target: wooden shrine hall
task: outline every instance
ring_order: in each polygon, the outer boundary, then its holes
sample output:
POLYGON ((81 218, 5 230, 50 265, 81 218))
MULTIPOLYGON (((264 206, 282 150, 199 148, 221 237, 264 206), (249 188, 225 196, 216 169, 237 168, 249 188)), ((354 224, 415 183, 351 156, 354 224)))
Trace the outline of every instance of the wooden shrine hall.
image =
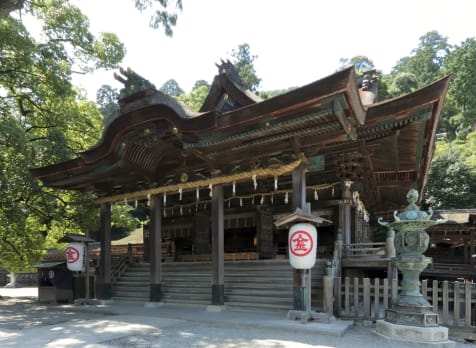
MULTIPOLYGON (((115 282, 111 277, 111 204, 127 202, 148 207, 150 223, 144 238, 144 253, 148 253, 148 300, 152 302, 164 301, 170 285, 163 277, 166 264, 161 249, 163 241, 175 241, 177 258, 172 261, 193 260, 193 255, 208 255, 210 260, 204 267, 208 273, 207 302, 221 306, 231 301, 232 278, 226 267, 227 253, 252 252, 255 269, 286 258, 287 230, 275 228, 274 222, 299 208, 325 219, 318 229, 320 266, 333 259, 334 242, 341 240, 344 246, 343 257, 360 257, 360 265, 365 268, 367 259, 359 254, 359 250, 371 260, 380 255, 372 246, 372 224, 379 216, 389 220, 393 211, 406 206, 406 193, 411 188, 423 191, 433 153, 436 128, 449 81, 445 78, 405 96, 377 102, 375 71, 357 77, 352 67, 270 99, 262 100, 245 88, 230 62, 223 62, 199 113, 192 111, 175 99, 160 92, 148 81, 130 70, 122 70, 117 79, 124 83, 119 99, 120 110, 108 123, 99 144, 72 160, 32 170, 33 175, 49 187, 96 193, 101 215, 100 299, 113 298, 115 282)), ((292 289, 299 285, 299 275, 291 270, 289 298, 293 307, 298 308, 304 301, 292 289)), ((268 280, 276 288, 281 280, 268 280)), ((194 263, 188 262, 184 267, 192 269, 194 263)))

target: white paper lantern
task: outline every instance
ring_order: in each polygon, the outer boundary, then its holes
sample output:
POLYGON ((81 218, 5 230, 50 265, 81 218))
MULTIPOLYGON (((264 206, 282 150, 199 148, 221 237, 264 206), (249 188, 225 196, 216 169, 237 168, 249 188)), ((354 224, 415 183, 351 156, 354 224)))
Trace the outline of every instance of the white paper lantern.
POLYGON ((85 254, 85 248, 84 244, 80 243, 69 243, 66 249, 65 253, 67 264, 67 268, 72 271, 85 271, 85 264, 84 260, 85 254))
POLYGON ((316 258, 317 242, 317 232, 316 227, 308 223, 299 223, 294 225, 290 228, 288 236, 289 254, 289 259, 292 266, 297 269, 310 269, 314 266, 316 258))

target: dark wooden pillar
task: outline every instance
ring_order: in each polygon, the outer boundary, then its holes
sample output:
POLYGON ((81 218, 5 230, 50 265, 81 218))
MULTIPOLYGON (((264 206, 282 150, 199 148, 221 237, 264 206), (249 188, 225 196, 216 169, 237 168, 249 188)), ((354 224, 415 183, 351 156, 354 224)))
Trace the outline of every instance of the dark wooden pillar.
POLYGON ((217 185, 212 187, 212 210, 211 215, 212 247, 212 305, 224 305, 224 205, 223 186, 217 185))
POLYGON ((194 252, 197 254, 210 254, 210 216, 207 214, 202 214, 200 213, 195 216, 194 246, 194 252))
POLYGON ((342 199, 339 201, 338 208, 338 224, 336 240, 340 239, 344 245, 343 233, 344 229, 344 202, 342 199))
POLYGON ((474 230, 471 230, 470 233, 470 263, 473 267, 475 263, 475 259, 473 256, 475 253, 474 236, 474 230))
POLYGON ((111 269, 112 258, 111 257, 111 203, 102 203, 100 207, 100 234, 101 254, 100 271, 98 284, 99 288, 98 290, 100 299, 107 300, 112 298, 111 269))
MULTIPOLYGON (((306 209, 306 173, 307 169, 306 165, 301 163, 298 167, 293 170, 292 175, 293 201, 293 208, 294 212, 297 208, 304 210, 306 209)), ((304 270, 294 269, 293 274, 293 310, 305 310, 306 300, 304 277, 304 270)))
POLYGON ((351 197, 351 186, 352 182, 347 181, 342 184, 343 190, 341 201, 339 204, 339 230, 342 234, 344 248, 343 252, 344 256, 348 256, 349 249, 345 246, 352 243, 351 236, 351 218, 352 220, 351 211, 352 200, 351 197))
POLYGON ((344 192, 343 196, 344 200, 344 244, 348 244, 352 243, 351 228, 351 206, 352 202, 351 201, 351 182, 345 182, 344 185, 344 192))
POLYGON ((271 213, 266 211, 262 209, 258 209, 257 214, 257 254, 260 259, 272 259, 274 251, 273 230, 273 217, 271 213))
POLYGON ((306 177, 307 165, 302 163, 298 167, 293 170, 292 175, 292 182, 293 196, 292 194, 293 202, 293 210, 296 210, 298 208, 305 210, 306 208, 306 177))
POLYGON ((470 264, 470 251, 469 242, 466 240, 464 240, 463 243, 463 248, 464 260, 464 264, 470 264))
POLYGON ((150 201, 150 228, 149 232, 150 278, 150 302, 160 302, 162 298, 161 283, 161 251, 162 229, 162 222, 161 201, 159 195, 152 195, 150 201))
POLYGON ((150 248, 146 247, 146 246, 150 245, 150 229, 151 231, 150 221, 146 224, 144 224, 143 229, 143 262, 147 262, 146 263, 150 262, 150 248))

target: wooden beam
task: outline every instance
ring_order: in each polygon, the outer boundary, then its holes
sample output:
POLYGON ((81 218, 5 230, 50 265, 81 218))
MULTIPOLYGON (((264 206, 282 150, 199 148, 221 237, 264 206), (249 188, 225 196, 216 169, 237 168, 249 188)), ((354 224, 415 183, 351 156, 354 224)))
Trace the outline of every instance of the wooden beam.
POLYGON ((294 136, 290 138, 291 147, 292 147, 294 154, 299 154, 302 150, 302 143, 298 137, 294 136))
POLYGON ((371 205, 372 200, 379 202, 381 201, 381 196, 378 187, 373 164, 371 157, 371 153, 368 151, 366 142, 361 140, 360 145, 360 152, 366 163, 368 170, 367 175, 369 176, 370 188, 368 184, 364 189, 367 192, 369 192, 369 201, 365 204, 371 205))
POLYGON ((121 162, 123 167, 127 167, 132 170, 141 173, 148 182, 154 182, 157 180, 156 177, 156 173, 155 173, 140 165, 136 163, 131 162, 123 158, 121 162))
MULTIPOLYGON (((420 121, 419 124, 418 134, 417 139, 418 139, 416 153, 416 161, 415 170, 418 174, 418 177, 420 177, 420 170, 422 163, 423 158, 422 157, 423 152, 424 144, 426 140, 424 136, 425 132, 426 122, 424 121, 420 121)), ((420 188, 421 191, 424 188, 420 188)))
POLYGON ((347 135, 351 140, 357 140, 357 134, 355 126, 351 124, 346 115, 344 109, 344 104, 348 104, 343 97, 339 96, 338 98, 333 98, 333 113, 336 117, 347 135))
POLYGON ((293 211, 299 208, 305 211, 306 207, 306 178, 307 164, 301 163, 298 167, 293 170, 292 175, 292 187, 293 193, 292 197, 293 199, 292 203, 293 211))
MULTIPOLYGON (((293 192, 292 199, 292 207, 294 212, 298 208, 305 210, 306 208, 306 176, 307 164, 302 163, 292 171, 292 188, 293 192)), ((304 279, 304 270, 293 269, 293 310, 305 310, 306 301, 304 279)))
POLYGON ((211 218, 212 230, 212 305, 224 305, 224 206, 223 185, 215 185, 212 189, 212 214, 211 218))
POLYGON ((202 160, 206 163, 209 165, 207 166, 213 167, 215 163, 214 158, 208 154, 207 155, 203 154, 203 153, 201 150, 193 148, 191 148, 187 150, 187 154, 188 152, 190 153, 194 156, 202 160))
POLYGON ((111 203, 102 203, 100 206, 100 239, 101 248, 100 252, 101 258, 100 266, 99 283, 100 287, 99 298, 105 300, 112 298, 111 269, 112 264, 111 249, 111 203))
POLYGON ((392 150, 394 162, 394 171, 398 172, 400 169, 399 150, 399 139, 400 131, 398 130, 393 134, 392 139, 392 150))
POLYGON ((474 235, 475 231, 473 230, 471 230, 470 235, 470 262, 473 267, 475 263, 475 257, 473 257, 473 256, 475 252, 475 246, 474 244, 475 240, 474 235))
POLYGON ((161 199, 159 195, 152 195, 150 202, 150 230, 149 245, 151 258, 150 263, 150 302, 160 302, 162 298, 161 281, 161 256, 162 224, 161 199))

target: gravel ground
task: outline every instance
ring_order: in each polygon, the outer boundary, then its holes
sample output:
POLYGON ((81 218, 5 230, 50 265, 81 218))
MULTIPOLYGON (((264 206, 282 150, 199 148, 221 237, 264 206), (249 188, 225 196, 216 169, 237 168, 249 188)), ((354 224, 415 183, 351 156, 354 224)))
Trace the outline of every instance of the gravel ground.
MULTIPOLYGON (((372 328, 353 326, 341 337, 329 336, 306 331, 278 328, 262 327, 252 322, 246 322, 247 315, 238 313, 236 318, 243 318, 242 322, 200 320, 196 317, 187 317, 185 309, 173 316, 163 317, 152 314, 137 315, 142 311, 116 314, 109 312, 91 312, 38 304, 35 297, 4 298, 0 302, 0 347, 14 348, 61 347, 92 347, 163 348, 184 348, 188 347, 205 348, 308 348, 312 347, 323 348, 337 347, 342 348, 382 348, 397 348, 410 347, 407 343, 385 339, 374 334, 372 328)), ((476 346, 464 341, 461 337, 456 337, 455 348, 468 348, 476 346)), ((421 345, 418 347, 428 347, 428 345, 421 345)), ((0 290, 0 295, 6 296, 0 290)))
POLYGON ((35 327, 61 324, 67 322, 78 322, 85 320, 104 318, 106 315, 99 313, 87 313, 72 311, 55 311, 49 310, 47 306, 36 303, 36 299, 26 298, 10 299, 0 299, 0 330, 23 330, 35 327))
MULTIPOLYGON (((232 327, 217 325, 186 322, 169 326, 165 329, 145 334, 126 336, 111 340, 101 342, 95 347, 152 347, 156 348, 175 347, 187 347, 202 348, 206 347, 221 348, 247 348, 251 347, 262 348, 285 348, 332 347, 382 347, 382 342, 375 342, 371 343, 366 333, 357 329, 352 329, 343 337, 334 337, 317 335, 310 333, 294 333, 286 331, 277 331, 272 329, 232 327), (350 333, 354 339, 350 345, 345 337, 350 333)), ((378 337, 371 337, 372 341, 378 337)))

